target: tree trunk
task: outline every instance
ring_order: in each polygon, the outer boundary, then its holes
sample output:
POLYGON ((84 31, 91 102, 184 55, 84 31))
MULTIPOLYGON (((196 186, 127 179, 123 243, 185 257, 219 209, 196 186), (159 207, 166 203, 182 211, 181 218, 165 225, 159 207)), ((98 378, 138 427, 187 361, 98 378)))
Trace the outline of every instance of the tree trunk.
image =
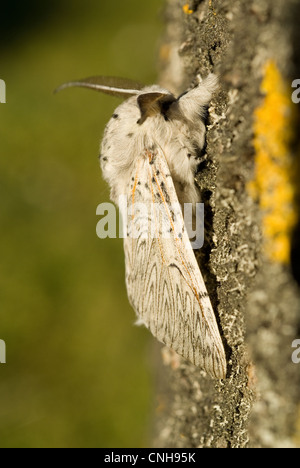
POLYGON ((296 182, 297 164, 296 106, 292 101, 292 80, 300 78, 299 61, 296 49, 300 4, 295 0, 196 0, 187 4, 180 0, 166 0, 166 36, 161 49, 161 84, 177 94, 196 83, 196 76, 205 77, 210 71, 220 75, 221 90, 212 102, 209 112, 207 140, 207 159, 201 163, 200 171, 196 178, 205 204, 206 228, 206 243, 198 254, 199 262, 218 320, 227 355, 228 375, 225 381, 213 381, 199 369, 179 358, 165 348, 158 380, 158 405, 153 446, 157 447, 212 448, 235 448, 258 447, 273 448, 297 446, 296 432, 300 367, 292 362, 292 344, 299 332, 298 245, 291 242, 297 223, 296 182))

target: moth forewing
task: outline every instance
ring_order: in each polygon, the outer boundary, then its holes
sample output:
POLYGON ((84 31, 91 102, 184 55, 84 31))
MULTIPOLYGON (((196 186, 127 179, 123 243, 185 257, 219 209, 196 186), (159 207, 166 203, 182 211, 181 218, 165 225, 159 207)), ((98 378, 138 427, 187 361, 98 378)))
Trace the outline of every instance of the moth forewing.
MULTIPOLYGON (((226 378, 226 364, 225 353, 215 317, 207 291, 187 234, 181 210, 175 208, 176 216, 173 207, 180 206, 165 157, 160 150, 153 156, 150 164, 147 158, 139 168, 138 177, 142 190, 137 190, 137 186, 130 187, 128 195, 129 204, 142 203, 147 207, 146 212, 154 213, 154 224, 158 235, 153 238, 148 233, 148 237, 127 238, 124 242, 126 265, 126 282, 130 301, 140 320, 153 334, 160 341, 170 347, 197 366, 202 367, 213 378, 226 378), (164 211, 163 226, 153 205, 158 202, 164 211), (168 232, 168 236, 163 235, 168 232)), ((131 218, 133 224, 140 222, 138 218, 131 218)))

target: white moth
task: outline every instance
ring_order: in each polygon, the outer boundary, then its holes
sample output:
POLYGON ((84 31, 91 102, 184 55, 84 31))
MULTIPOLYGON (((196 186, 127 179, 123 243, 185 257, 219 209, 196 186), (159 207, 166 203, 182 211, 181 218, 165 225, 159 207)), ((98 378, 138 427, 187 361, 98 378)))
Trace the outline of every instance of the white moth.
POLYGON ((76 86, 86 87, 128 99, 117 108, 106 127, 102 143, 100 160, 104 178, 111 186, 111 198, 116 204, 121 196, 126 196, 127 205, 133 207, 141 203, 148 208, 147 212, 155 217, 157 212, 150 208, 158 202, 165 214, 163 218, 163 230, 169 232, 169 237, 163 236, 160 220, 155 218, 154 222, 157 227, 156 236, 145 235, 135 236, 129 235, 133 229, 141 230, 141 216, 131 211, 130 226, 124 240, 126 271, 126 282, 129 300, 137 315, 139 323, 144 324, 157 339, 197 366, 201 367, 213 378, 221 379, 226 377, 226 358, 215 315, 185 227, 181 209, 175 225, 173 206, 199 202, 199 194, 194 182, 194 177, 197 166, 197 152, 204 147, 206 130, 203 120, 206 109, 218 85, 216 76, 211 74, 193 89, 177 98, 168 91, 156 85, 146 87, 128 80, 104 77, 94 77, 65 84, 61 88, 76 86))

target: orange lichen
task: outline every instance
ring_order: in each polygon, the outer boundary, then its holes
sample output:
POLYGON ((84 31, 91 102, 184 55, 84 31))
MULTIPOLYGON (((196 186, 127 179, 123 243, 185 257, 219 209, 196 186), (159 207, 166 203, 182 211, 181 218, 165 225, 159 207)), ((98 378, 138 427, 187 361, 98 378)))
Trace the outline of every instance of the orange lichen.
POLYGON ((193 13, 193 10, 191 9, 190 8, 188 3, 184 5, 183 8, 184 13, 189 15, 193 13))
POLYGON ((294 203, 295 197, 295 190, 293 186, 293 159, 291 153, 291 146, 293 138, 294 124, 293 105, 291 99, 290 87, 286 85, 275 62, 269 61, 265 68, 265 75, 262 84, 262 92, 266 95, 261 105, 255 112, 254 130, 255 164, 255 178, 249 185, 250 194, 258 201, 263 214, 263 230, 266 255, 275 262, 288 263, 290 258, 291 240, 292 232, 297 220, 294 203))

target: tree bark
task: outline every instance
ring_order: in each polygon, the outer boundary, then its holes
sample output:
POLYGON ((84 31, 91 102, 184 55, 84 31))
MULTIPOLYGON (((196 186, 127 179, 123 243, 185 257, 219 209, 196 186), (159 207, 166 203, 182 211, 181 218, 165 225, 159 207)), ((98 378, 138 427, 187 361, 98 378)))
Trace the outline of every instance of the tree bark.
POLYGON ((165 12, 166 34, 161 50, 161 84, 177 94, 196 83, 196 75, 204 77, 211 71, 220 75, 221 90, 210 106, 207 137, 207 158, 201 164, 197 180, 205 207, 206 243, 197 256, 214 307, 227 354, 228 375, 225 381, 212 381, 204 372, 179 358, 165 348, 158 378, 158 404, 153 445, 157 447, 198 448, 297 447, 296 430, 299 396, 299 367, 291 361, 292 345, 299 331, 298 244, 291 241, 297 222, 296 186, 295 182, 297 146, 295 106, 291 99, 293 79, 300 78, 299 63, 296 47, 300 6, 297 0, 197 0, 193 1, 167 0, 165 12))

